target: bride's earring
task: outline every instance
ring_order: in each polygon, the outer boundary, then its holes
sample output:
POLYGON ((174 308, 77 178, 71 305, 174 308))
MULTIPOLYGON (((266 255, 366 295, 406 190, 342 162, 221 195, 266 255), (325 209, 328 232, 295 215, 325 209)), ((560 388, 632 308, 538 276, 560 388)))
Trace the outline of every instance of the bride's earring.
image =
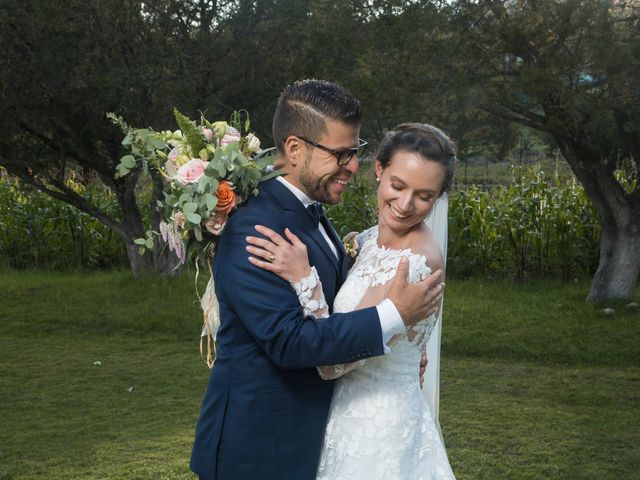
POLYGON ((376 182, 380 182, 380 178, 378 177, 376 177, 376 182))

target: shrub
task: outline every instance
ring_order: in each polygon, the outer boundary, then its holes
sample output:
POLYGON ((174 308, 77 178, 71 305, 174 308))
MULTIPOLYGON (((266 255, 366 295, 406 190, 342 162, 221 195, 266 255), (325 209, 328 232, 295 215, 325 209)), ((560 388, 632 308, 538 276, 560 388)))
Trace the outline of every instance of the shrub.
MULTIPOLYGON (((119 238, 108 228, 94 218, 63 202, 57 200, 33 188, 23 184, 5 175, 0 175, 0 262, 2 266, 21 269, 28 268, 41 268, 59 270, 125 267, 128 265, 124 246, 119 238)), ((98 205, 116 218, 119 214, 119 207, 113 194, 104 188, 92 185, 86 188, 70 179, 67 183, 93 203, 98 205)))

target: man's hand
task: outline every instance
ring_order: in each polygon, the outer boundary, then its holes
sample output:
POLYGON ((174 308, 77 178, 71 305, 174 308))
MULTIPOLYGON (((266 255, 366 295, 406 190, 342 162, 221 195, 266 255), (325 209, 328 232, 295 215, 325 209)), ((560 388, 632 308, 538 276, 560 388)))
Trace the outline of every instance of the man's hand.
POLYGON ((386 293, 386 297, 392 301, 400 314, 406 326, 411 326, 437 312, 439 307, 445 284, 439 281, 442 276, 442 270, 438 270, 422 281, 415 283, 408 283, 406 279, 410 262, 405 258, 401 258, 396 275, 389 287, 386 293))
POLYGON ((424 381, 424 377, 428 363, 426 352, 423 352, 421 358, 419 372, 419 377, 420 387, 423 388, 424 381))

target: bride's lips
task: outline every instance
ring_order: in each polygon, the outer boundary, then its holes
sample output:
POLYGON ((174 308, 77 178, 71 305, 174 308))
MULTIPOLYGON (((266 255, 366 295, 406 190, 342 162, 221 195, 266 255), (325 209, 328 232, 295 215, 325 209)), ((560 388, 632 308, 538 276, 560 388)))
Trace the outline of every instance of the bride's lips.
POLYGON ((393 217, 399 220, 403 220, 407 219, 410 215, 407 213, 402 213, 391 204, 389 204, 391 203, 387 204, 391 212, 393 217))

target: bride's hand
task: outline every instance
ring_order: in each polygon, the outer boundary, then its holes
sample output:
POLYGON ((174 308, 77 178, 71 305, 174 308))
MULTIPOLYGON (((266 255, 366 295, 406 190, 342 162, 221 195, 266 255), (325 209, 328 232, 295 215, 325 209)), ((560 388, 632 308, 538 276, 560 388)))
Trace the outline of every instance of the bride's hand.
POLYGON ((309 276, 311 270, 309 263, 306 245, 286 227, 285 232, 286 239, 271 229, 257 224, 255 230, 268 239, 250 236, 246 237, 248 244, 246 250, 253 255, 248 258, 253 265, 276 274, 288 282, 296 282, 309 276))

